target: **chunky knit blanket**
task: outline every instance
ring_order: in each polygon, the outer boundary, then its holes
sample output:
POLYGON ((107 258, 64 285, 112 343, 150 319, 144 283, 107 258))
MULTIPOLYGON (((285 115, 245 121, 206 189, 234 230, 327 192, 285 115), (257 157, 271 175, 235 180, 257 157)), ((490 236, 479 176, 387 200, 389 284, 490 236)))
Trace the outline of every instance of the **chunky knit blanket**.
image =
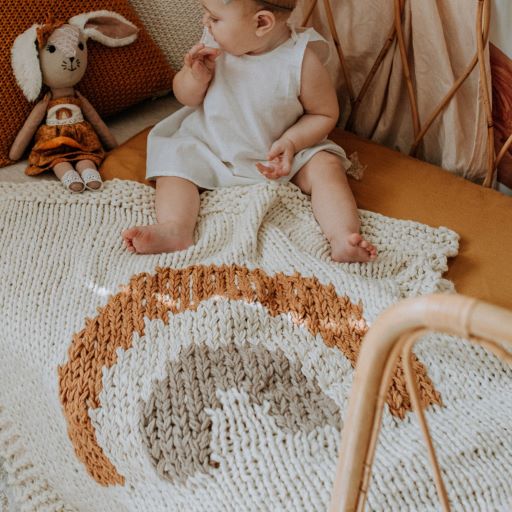
MULTIPOLYGON (((0 186, 0 367, 0 458, 8 475, 9 490, 22 510, 47 511, 325 511, 329 500, 348 395, 361 340, 374 319, 384 309, 404 297, 453 289, 442 277, 448 257, 456 255, 459 238, 454 232, 361 211, 363 233, 379 248, 379 260, 370 264, 337 264, 330 261, 328 245, 312 215, 310 201, 292 185, 265 184, 203 193, 195 246, 176 254, 140 256, 125 251, 119 234, 126 227, 154 222, 154 190, 132 182, 112 181, 101 192, 70 195, 57 182, 0 186)), ((455 510, 505 510, 510 499, 512 458, 510 373, 495 357, 451 337, 432 334, 417 347, 415 369, 455 510)), ((438 504, 425 452, 399 367, 390 388, 368 501, 371 510, 438 510, 438 504)))

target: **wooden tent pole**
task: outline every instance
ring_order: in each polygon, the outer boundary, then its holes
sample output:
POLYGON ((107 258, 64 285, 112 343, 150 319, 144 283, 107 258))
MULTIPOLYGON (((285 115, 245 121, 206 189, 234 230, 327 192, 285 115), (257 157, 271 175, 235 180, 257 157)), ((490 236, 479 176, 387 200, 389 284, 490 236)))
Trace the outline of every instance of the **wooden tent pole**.
POLYGON ((408 60, 402 23, 402 0, 394 0, 395 22, 396 31, 403 69, 403 74, 406 81, 408 94, 411 108, 411 112, 413 120, 413 127, 415 138, 421 130, 418 110, 418 106, 410 71, 408 60))
POLYGON ((487 139, 487 173, 483 183, 483 187, 492 187, 494 181, 495 171, 494 125, 493 120, 491 102, 488 81, 488 74, 485 63, 485 46, 487 41, 484 38, 484 33, 488 32, 488 28, 490 23, 490 8, 491 10, 490 0, 478 0, 476 31, 478 58, 480 73, 480 84, 487 123, 488 138, 487 139))
POLYGON ((366 78, 360 91, 353 105, 347 124, 347 130, 351 131, 353 128, 359 107, 371 84, 380 66, 396 38, 396 27, 394 21, 393 24, 389 32, 386 40, 379 54, 366 78))
POLYGON ((508 150, 508 149, 512 147, 512 134, 511 134, 501 149, 496 159, 495 165, 496 171, 505 155, 508 150))
POLYGON ((306 26, 308 23, 316 6, 317 6, 318 0, 313 0, 310 5, 303 19, 301 26, 306 26))
POLYGON ((332 8, 329 0, 324 0, 324 5, 331 34, 333 38, 340 62, 348 93, 351 105, 355 102, 355 96, 352 84, 349 73, 347 69, 345 58, 342 49, 340 41, 334 19, 332 8))
POLYGON ((453 97, 458 91, 460 87, 471 73, 475 67, 478 61, 477 55, 475 54, 470 63, 464 72, 454 84, 446 95, 424 124, 421 130, 417 136, 409 152, 410 155, 415 156, 420 143, 435 120, 446 107, 453 97))

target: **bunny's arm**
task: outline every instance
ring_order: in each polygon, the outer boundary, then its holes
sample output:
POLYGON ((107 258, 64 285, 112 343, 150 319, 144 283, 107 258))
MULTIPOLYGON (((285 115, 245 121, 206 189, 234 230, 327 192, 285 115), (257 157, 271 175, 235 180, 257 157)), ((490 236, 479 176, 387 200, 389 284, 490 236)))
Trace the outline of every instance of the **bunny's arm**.
POLYGON ((80 92, 76 91, 77 95, 81 101, 82 105, 82 110, 85 117, 91 124, 107 149, 112 149, 118 146, 118 144, 114 136, 91 104, 80 92))
POLYGON ((50 100, 50 95, 48 92, 45 97, 36 104, 17 135, 9 151, 9 159, 15 161, 20 159, 46 115, 48 104, 50 100))

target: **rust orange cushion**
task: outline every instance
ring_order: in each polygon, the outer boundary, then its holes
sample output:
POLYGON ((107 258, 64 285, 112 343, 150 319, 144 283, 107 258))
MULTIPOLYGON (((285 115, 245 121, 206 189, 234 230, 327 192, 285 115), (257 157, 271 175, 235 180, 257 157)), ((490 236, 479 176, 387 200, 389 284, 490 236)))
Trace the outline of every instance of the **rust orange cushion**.
POLYGON ((120 111, 146 98, 171 90, 173 72, 162 52, 150 37, 133 9, 127 0, 75 0, 71 2, 57 2, 53 0, 33 0, 27 1, 5 0, 0 3, 0 167, 9 164, 8 153, 16 135, 33 107, 25 98, 14 77, 11 66, 11 48, 16 37, 35 23, 43 24, 48 13, 52 13, 57 19, 66 20, 75 15, 85 12, 100 10, 115 11, 127 18, 140 29, 137 40, 130 45, 118 48, 109 48, 91 40, 88 41, 89 62, 85 77, 76 87, 89 100, 101 115, 105 117, 120 111))

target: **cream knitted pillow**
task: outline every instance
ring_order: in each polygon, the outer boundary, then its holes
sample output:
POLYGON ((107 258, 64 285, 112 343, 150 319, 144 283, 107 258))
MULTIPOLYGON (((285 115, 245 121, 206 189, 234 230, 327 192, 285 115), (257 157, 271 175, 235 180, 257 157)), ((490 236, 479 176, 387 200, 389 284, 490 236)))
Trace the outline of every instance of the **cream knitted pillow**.
POLYGON ((182 67, 184 55, 188 49, 200 39, 202 32, 201 18, 202 12, 199 0, 129 0, 142 20, 147 30, 166 56, 173 69, 178 70, 182 67))

